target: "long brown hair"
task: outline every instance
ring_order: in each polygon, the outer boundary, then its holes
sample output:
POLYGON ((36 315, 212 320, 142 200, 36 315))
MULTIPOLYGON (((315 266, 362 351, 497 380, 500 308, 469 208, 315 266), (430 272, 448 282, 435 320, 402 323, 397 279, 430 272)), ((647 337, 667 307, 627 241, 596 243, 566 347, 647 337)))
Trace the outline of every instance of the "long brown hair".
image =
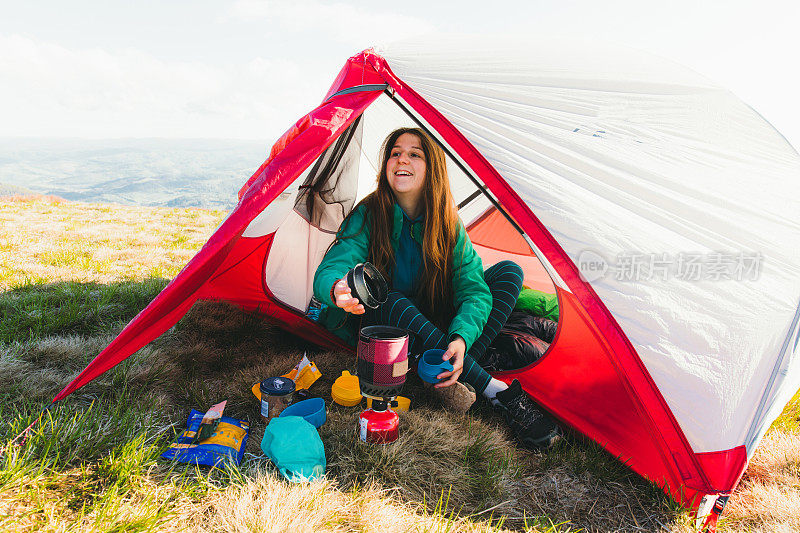
POLYGON ((424 232, 422 241, 422 273, 415 299, 420 310, 439 327, 446 330, 454 315, 452 286, 453 272, 453 252, 458 234, 459 219, 450 188, 444 151, 420 128, 400 128, 389 134, 382 146, 377 189, 362 200, 360 204, 365 204, 371 217, 369 251, 368 258, 390 282, 395 268, 394 250, 391 243, 391 235, 394 225, 394 198, 386 172, 386 163, 399 137, 407 133, 417 136, 425 157, 426 173, 422 196, 424 223, 424 232))

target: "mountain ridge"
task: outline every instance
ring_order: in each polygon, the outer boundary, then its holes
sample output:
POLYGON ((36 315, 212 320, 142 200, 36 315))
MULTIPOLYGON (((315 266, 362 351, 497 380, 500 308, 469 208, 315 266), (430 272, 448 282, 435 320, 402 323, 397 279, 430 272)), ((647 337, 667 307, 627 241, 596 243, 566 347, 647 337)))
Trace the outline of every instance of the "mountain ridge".
POLYGON ((25 189, 33 194, 52 195, 69 200, 90 203, 110 203, 156 207, 190 207, 212 209, 231 209, 236 203, 238 190, 266 158, 269 144, 264 142, 211 139, 118 139, 100 140, 37 138, 4 139, 0 146, 0 182, 25 189))

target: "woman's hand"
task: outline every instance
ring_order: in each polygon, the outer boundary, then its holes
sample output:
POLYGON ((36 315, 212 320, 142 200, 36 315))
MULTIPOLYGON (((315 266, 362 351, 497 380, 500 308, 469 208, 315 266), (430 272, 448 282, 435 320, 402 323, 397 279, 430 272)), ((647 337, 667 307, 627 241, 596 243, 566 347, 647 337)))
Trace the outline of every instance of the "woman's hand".
POLYGON ((344 311, 358 315, 365 313, 365 309, 358 299, 352 296, 346 278, 342 278, 334 284, 333 291, 336 305, 344 310, 344 311))
POLYGON ((456 336, 449 344, 447 349, 441 358, 444 360, 450 360, 454 368, 452 372, 443 372, 436 377, 439 379, 447 379, 435 385, 436 388, 440 388, 447 387, 455 383, 462 372, 463 368, 464 357, 466 350, 465 340, 459 336, 456 336))

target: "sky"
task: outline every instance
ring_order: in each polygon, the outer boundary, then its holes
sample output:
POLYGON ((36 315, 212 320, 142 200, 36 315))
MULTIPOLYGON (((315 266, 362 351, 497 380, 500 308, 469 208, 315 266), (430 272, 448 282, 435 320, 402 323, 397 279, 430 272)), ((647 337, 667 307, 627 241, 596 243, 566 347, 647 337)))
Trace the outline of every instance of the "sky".
POLYGON ((394 3, 354 0, 240 0, 38 1, 0 0, 0 137, 137 138, 209 138, 258 140, 270 143, 319 102, 348 57, 374 45, 396 39, 446 33, 511 34, 588 39, 631 46, 682 63, 732 91, 773 124, 796 148, 800 147, 800 30, 800 1, 576 0, 480 1, 442 2, 408 0, 394 3))

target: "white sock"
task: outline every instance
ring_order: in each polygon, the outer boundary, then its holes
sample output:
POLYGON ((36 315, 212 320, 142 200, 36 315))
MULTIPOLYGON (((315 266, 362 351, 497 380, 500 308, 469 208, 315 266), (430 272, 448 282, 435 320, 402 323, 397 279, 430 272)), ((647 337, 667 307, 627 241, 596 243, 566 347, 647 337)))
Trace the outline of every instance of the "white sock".
POLYGON ((484 397, 488 399, 492 403, 493 407, 499 405, 499 401, 496 398, 496 394, 508 388, 507 384, 493 377, 483 392, 484 397))

